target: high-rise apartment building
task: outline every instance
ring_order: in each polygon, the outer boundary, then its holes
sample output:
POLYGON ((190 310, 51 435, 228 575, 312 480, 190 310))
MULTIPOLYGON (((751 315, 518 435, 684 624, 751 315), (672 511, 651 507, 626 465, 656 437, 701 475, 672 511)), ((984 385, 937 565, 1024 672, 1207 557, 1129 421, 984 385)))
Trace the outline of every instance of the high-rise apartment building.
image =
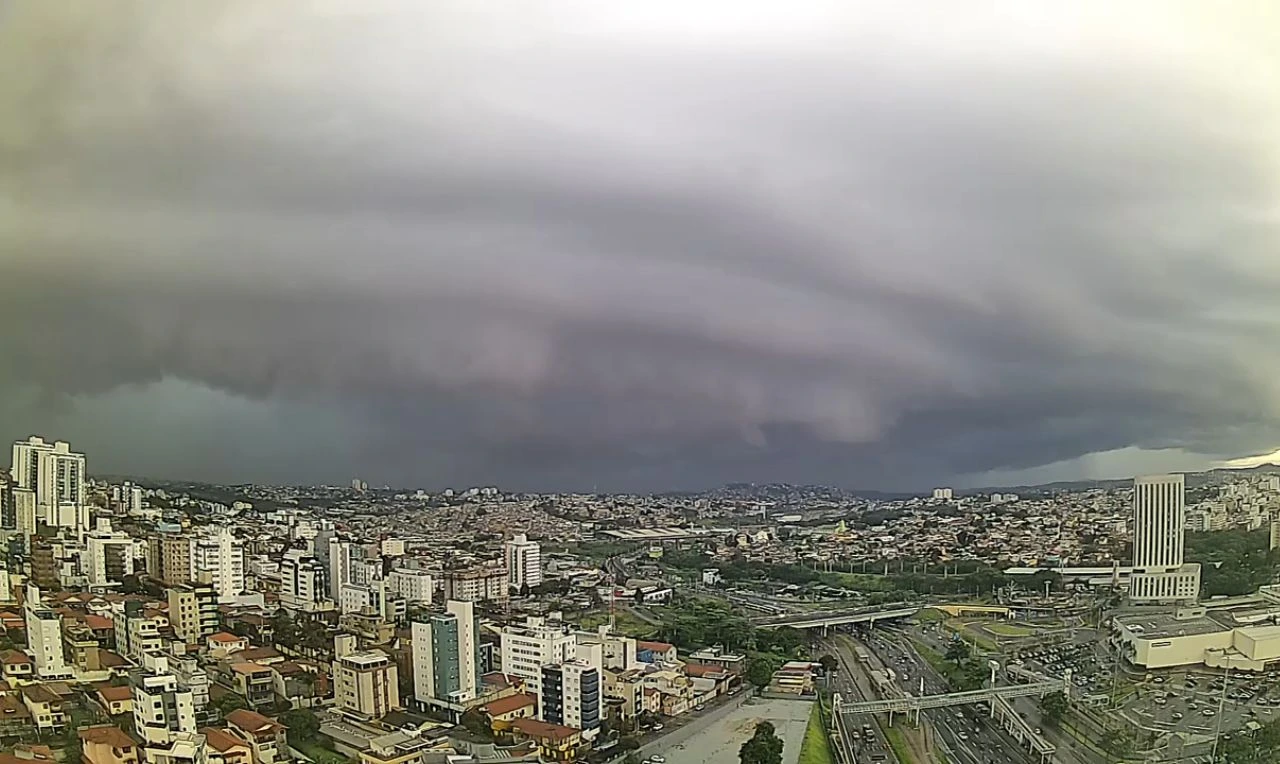
POLYGON ((106 586, 122 582, 125 577, 134 573, 134 540, 126 533, 119 531, 112 531, 109 520, 100 518, 97 529, 90 532, 85 540, 84 572, 90 586, 106 586))
POLYGON ((540 720, 583 730, 592 730, 600 727, 604 708, 602 677, 600 669, 586 661, 574 660, 542 667, 538 709, 540 720))
POLYGON ((168 586, 177 586, 187 583, 191 580, 192 564, 192 537, 179 533, 167 533, 149 538, 149 577, 168 586))
POLYGON ((34 435, 29 440, 16 442, 12 449, 11 474, 16 488, 31 492, 34 496, 36 520, 49 526, 69 528, 81 533, 89 529, 88 508, 85 501, 85 458, 83 454, 72 452, 68 443, 60 441, 51 444, 34 435))
POLYGON ((201 537, 193 541, 191 552, 191 569, 190 580, 211 584, 217 593, 219 602, 223 604, 234 603, 245 588, 245 558, 243 544, 224 526, 214 535, 201 537))
POLYGON ((18 530, 17 519, 17 509, 11 477, 7 474, 0 474, 0 532, 7 531, 14 531, 18 530))
POLYGON ((1185 483, 1183 474, 1142 476, 1135 478, 1133 492, 1133 569, 1130 586, 1130 599, 1136 602, 1153 602, 1195 600, 1200 594, 1200 565, 1186 564, 1184 559, 1185 483))
POLYGON ((61 616, 43 603, 39 587, 28 584, 24 606, 24 616, 28 644, 28 648, 33 655, 36 674, 40 679, 65 679, 73 676, 70 667, 65 664, 61 616))
POLYGON ((135 670, 130 677, 135 732, 147 747, 163 748, 172 744, 183 736, 197 733, 194 701, 190 690, 182 686, 176 676, 169 670, 167 659, 161 656, 148 656, 147 661, 151 667, 135 670))
POLYGON ((505 544, 505 553, 509 587, 517 591, 532 589, 542 583, 542 567, 539 543, 529 540, 525 534, 517 534, 505 544))
POLYGON ((218 595, 212 584, 193 583, 168 589, 168 600, 169 606, 168 617, 177 637, 187 644, 203 644, 205 639, 217 631, 219 622, 218 595))
POLYGON ((504 627, 501 633, 501 663, 504 673, 522 678, 529 692, 536 696, 540 694, 543 666, 563 663, 576 657, 576 638, 569 626, 560 622, 539 617, 528 617, 524 626, 511 625, 504 627))
POLYGON ((434 615, 424 621, 416 621, 411 625, 415 701, 425 706, 460 707, 478 696, 480 683, 479 654, 479 621, 472 602, 451 601, 446 604, 446 613, 434 615))
POLYGON ((320 562, 303 550, 294 549, 286 552, 280 564, 281 587, 280 592, 280 604, 287 609, 309 611, 315 610, 317 605, 325 600, 324 571, 320 562))
POLYGON ((397 568, 387 576, 388 590, 410 603, 430 605, 433 601, 435 589, 435 579, 429 572, 420 570, 397 568))
POLYGON ((503 567, 494 567, 480 566, 466 570, 446 572, 444 576, 444 595, 446 599, 477 602, 482 601, 505 601, 509 596, 509 582, 507 572, 503 567))
POLYGON ((337 656, 334 662, 335 705, 341 710, 365 719, 379 719, 391 711, 400 708, 397 669, 394 661, 387 654, 377 651, 367 651, 337 656))

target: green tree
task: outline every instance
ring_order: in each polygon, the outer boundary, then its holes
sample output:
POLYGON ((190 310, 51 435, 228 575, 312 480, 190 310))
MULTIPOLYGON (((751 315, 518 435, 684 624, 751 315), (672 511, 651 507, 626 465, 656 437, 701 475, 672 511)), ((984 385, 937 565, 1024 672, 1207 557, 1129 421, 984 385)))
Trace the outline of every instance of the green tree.
POLYGON ((959 666, 968 660, 971 654, 969 647, 963 640, 957 639, 953 639, 948 646, 944 657, 949 661, 959 666))
POLYGON ((491 736, 491 729, 488 721, 478 707, 469 709, 463 714, 460 720, 463 727, 469 732, 474 735, 485 737, 491 736))
POLYGON ((781 764, 783 745, 783 741, 777 737, 775 729, 772 724, 766 721, 762 721, 757 724, 752 737, 742 744, 739 751, 739 758, 740 764, 781 764))
POLYGON ((1039 706, 1042 719, 1045 724, 1056 727, 1061 721, 1068 707, 1067 697, 1061 692, 1053 692, 1040 699, 1039 706))
POLYGON ((215 700, 211 701, 211 705, 225 717, 227 715, 236 710, 245 709, 249 708, 247 700, 241 695, 237 693, 226 693, 215 700))
POLYGON ((780 662, 777 656, 767 653, 753 655, 749 660, 745 674, 747 681, 755 687, 763 689, 771 683, 773 673, 777 670, 780 662))
POLYGON ((823 654, 818 660, 818 662, 822 668, 823 672, 829 674, 835 672, 839 666, 838 660, 830 654, 823 654))
POLYGON ((286 712, 279 717, 279 722, 288 728, 288 739, 291 745, 296 745, 310 741, 314 739, 319 730, 319 721, 315 714, 307 709, 294 709, 286 712))

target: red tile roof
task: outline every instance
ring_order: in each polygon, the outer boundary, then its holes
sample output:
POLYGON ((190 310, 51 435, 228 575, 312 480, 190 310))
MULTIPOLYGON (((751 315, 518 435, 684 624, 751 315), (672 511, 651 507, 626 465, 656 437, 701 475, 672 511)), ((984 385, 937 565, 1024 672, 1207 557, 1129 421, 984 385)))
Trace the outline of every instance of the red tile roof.
POLYGON ((241 729, 251 733, 272 732, 285 729, 284 726, 269 718, 248 709, 237 709, 226 716, 227 722, 241 729))
POLYGON ((637 641, 637 648, 641 650, 647 650, 657 652, 667 652, 673 649, 675 646, 669 643, 653 641, 637 641))
POLYGON ((109 702, 118 702, 132 699, 131 687, 126 686, 100 685, 97 689, 98 694, 105 700, 109 702))
POLYGON ((483 710, 491 716, 495 717, 502 716, 520 709, 536 705, 537 699, 532 693, 520 693, 495 700, 483 706, 483 710))
POLYGON ((198 730, 201 734, 205 735, 207 744, 213 749, 223 753, 236 748, 246 749, 250 748, 246 742, 222 729, 218 728, 209 727, 198 730))
POLYGON ((82 728, 77 732, 82 741, 104 745, 108 745, 114 748, 125 748, 139 745, 132 738, 119 727, 112 725, 82 728))
POLYGON ((531 738, 559 741, 569 738, 580 733, 580 730, 574 728, 529 718, 523 718, 512 721, 512 728, 531 738))

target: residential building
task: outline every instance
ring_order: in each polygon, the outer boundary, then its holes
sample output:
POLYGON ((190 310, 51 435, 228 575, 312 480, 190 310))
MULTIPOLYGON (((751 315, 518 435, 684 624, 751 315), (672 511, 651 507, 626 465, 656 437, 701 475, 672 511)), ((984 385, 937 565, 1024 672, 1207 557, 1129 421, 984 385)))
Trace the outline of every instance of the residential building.
POLYGON ((180 533, 165 533, 148 538, 148 574, 150 578, 168 586, 175 586, 190 582, 191 576, 192 538, 180 533))
POLYGON ((579 729, 529 718, 520 718, 511 722, 511 732, 517 741, 532 741, 537 745, 540 758, 544 760, 561 762, 575 760, 582 752, 584 748, 583 732, 579 729))
POLYGON ((528 540, 526 534, 521 533, 506 542, 505 549, 506 566, 508 573, 508 582, 511 589, 518 592, 527 592, 542 583, 542 567, 540 545, 536 542, 528 540))
POLYGON ((1184 558, 1185 488, 1183 474, 1143 476, 1135 479, 1133 490, 1133 572, 1130 578, 1130 600, 1136 602, 1194 601, 1198 598, 1200 587, 1200 565, 1186 564, 1184 558))
POLYGON ((85 540, 84 572, 90 586, 101 587, 117 585, 134 572, 134 539, 124 532, 111 530, 110 519, 101 517, 98 529, 90 532, 85 540))
POLYGON ((539 717, 544 721, 576 728, 586 731, 599 729, 603 715, 604 695, 600 669, 585 661, 574 660, 542 667, 539 700, 539 717))
POLYGON ((163 748, 179 741, 179 733, 196 733, 196 715, 192 693, 180 683, 176 675, 169 671, 167 659, 161 656, 149 658, 150 667, 136 670, 130 674, 130 685, 132 689, 134 729, 145 746, 163 748))
POLYGON ((253 711, 241 709, 227 714, 228 729, 232 735, 244 741, 251 747, 253 764, 270 764, 293 761, 286 737, 287 728, 271 719, 253 711))
POLYGON ((508 575, 505 568, 480 566, 466 570, 447 572, 444 576, 444 595, 446 599, 475 602, 484 601, 505 601, 509 595, 508 575))
POLYGON ((216 632, 219 624, 218 595, 212 584, 188 584, 170 588, 168 592, 168 601, 169 605, 168 618, 178 638, 190 645, 202 644, 205 639, 216 632))
POLYGON ((402 568, 398 568, 391 571, 387 579, 388 589, 411 604, 430 605, 433 601, 435 589, 435 579, 429 572, 402 568))
POLYGON ((576 657, 576 637, 567 625, 558 620, 539 617, 528 617, 524 626, 509 625, 503 628, 501 635, 501 663, 504 673, 522 678, 528 690, 537 696, 541 696, 542 666, 563 663, 576 657))
POLYGON ((17 508, 12 480, 8 473, 0 473, 0 531, 18 531, 17 516, 17 508))
POLYGON ((60 441, 50 444, 33 435, 29 440, 16 442, 12 451, 11 474, 16 488, 34 493, 36 521, 52 527, 70 528, 81 534, 89 530, 89 511, 85 501, 85 458, 83 454, 72 452, 68 443, 60 441))
POLYGON ((274 701, 274 677, 270 666, 248 661, 234 662, 230 667, 231 671, 231 680, 238 693, 244 697, 251 707, 257 708, 269 705, 274 701))
POLYGON ((313 611, 325 599, 324 570, 319 560, 302 550, 294 549, 286 552, 281 562, 280 569, 281 580, 280 603, 283 607, 293 610, 313 611))
POLYGON ((249 743, 221 728, 207 727, 198 731, 206 738, 206 749, 207 764, 254 764, 253 750, 249 743))
POLYGON ((24 604, 25 624, 29 649, 34 657, 35 674, 42 679, 58 679, 69 678, 74 674, 65 662, 62 633, 62 620, 60 615, 42 602, 39 586, 28 585, 24 604))
MULTIPOLYGON (((116 725, 103 725, 81 728, 78 732, 81 745, 82 761, 86 764, 140 764, 141 749, 138 743, 116 725)), ((66 764, 76 764, 71 761, 66 764)))
POLYGON ((242 543, 236 538, 229 528, 222 527, 215 535, 197 538, 192 544, 191 573, 192 580, 211 584, 217 593, 218 602, 225 604, 234 603, 245 588, 245 557, 242 543))
POLYGON ((434 615, 424 621, 416 621, 411 625, 415 700, 424 705, 442 705, 457 709, 478 696, 480 684, 479 649, 479 622, 473 603, 455 600, 447 603, 445 613, 434 615))
POLYGON ((62 729, 66 725, 67 717, 64 708, 64 699, 51 689, 49 684, 27 684, 18 689, 32 721, 40 732, 48 732, 62 729))
POLYGON ((366 651, 337 657, 334 662, 335 705, 338 709, 364 719, 378 719, 395 709, 400 708, 397 670, 394 662, 387 654, 377 651, 366 651))

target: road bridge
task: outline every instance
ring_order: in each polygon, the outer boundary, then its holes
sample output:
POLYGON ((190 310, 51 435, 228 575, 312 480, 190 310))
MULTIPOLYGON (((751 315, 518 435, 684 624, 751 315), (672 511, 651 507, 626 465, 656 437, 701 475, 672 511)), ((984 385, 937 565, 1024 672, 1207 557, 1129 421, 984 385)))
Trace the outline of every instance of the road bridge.
POLYGON ((836 712, 851 715, 873 713, 916 713, 923 710, 979 703, 991 703, 996 700, 1032 696, 1040 696, 1067 690, 1067 680, 1056 679, 1041 682, 935 695, 917 696, 906 695, 902 697, 839 704, 836 712))

